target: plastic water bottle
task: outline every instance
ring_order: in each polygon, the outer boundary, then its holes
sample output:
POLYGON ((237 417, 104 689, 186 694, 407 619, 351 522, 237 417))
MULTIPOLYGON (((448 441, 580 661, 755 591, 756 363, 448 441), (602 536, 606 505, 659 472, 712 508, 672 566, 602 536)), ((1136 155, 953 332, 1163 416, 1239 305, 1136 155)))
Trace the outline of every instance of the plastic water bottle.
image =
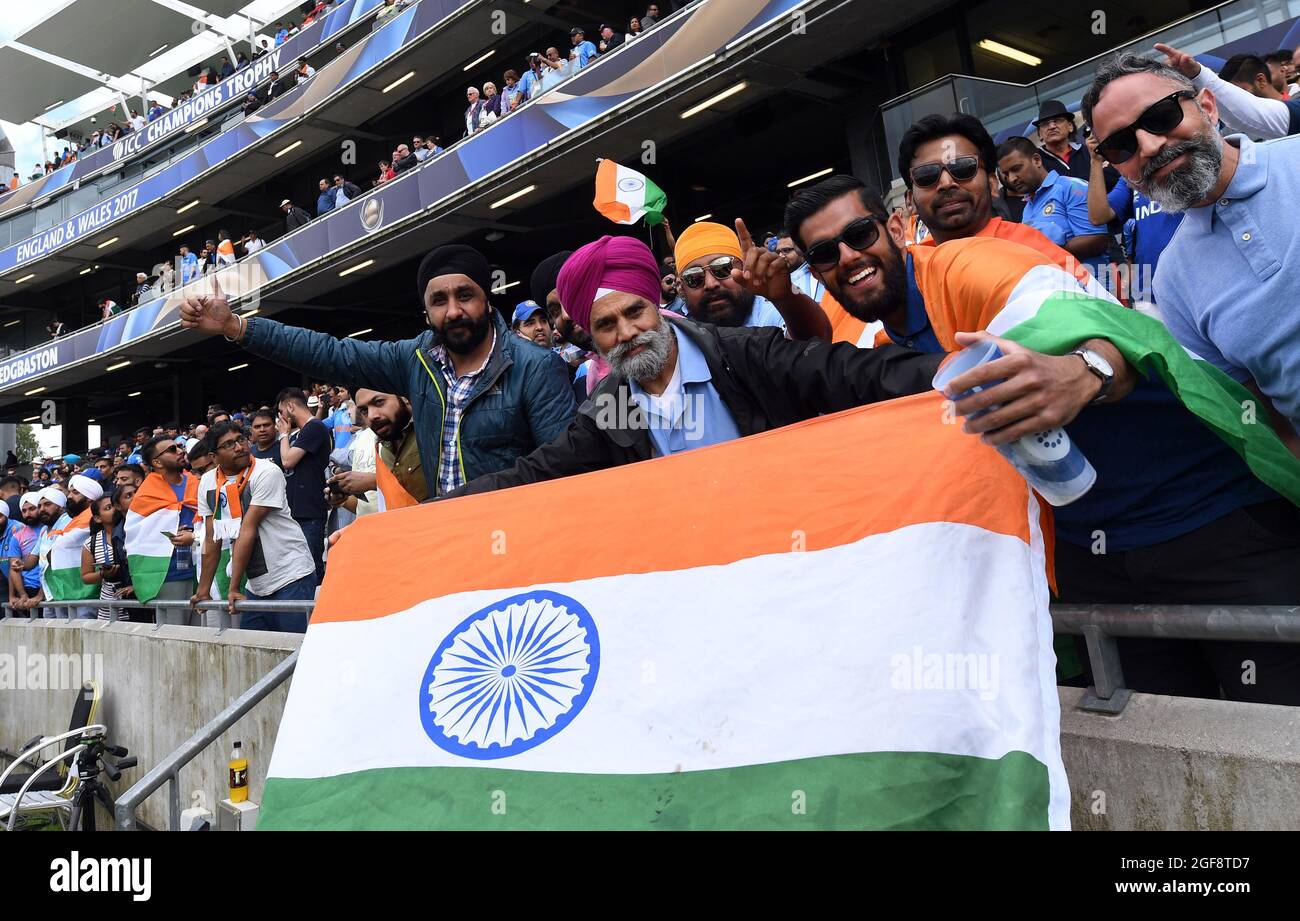
POLYGON ((229 772, 229 798, 231 802, 245 802, 248 797, 248 762, 242 750, 242 742, 236 741, 228 764, 229 772))
MULTIPOLYGON (((995 447, 1043 498, 1053 506, 1065 506, 1086 494, 1096 482, 1096 471, 1062 428, 1058 427, 1022 437, 1019 441, 995 447)), ((943 365, 932 381, 932 386, 941 392, 952 379, 974 368, 1003 356, 995 342, 986 341, 958 352, 943 365)), ((994 381, 984 387, 978 387, 954 397, 954 402, 1002 382, 994 381)), ((969 417, 974 418, 997 409, 996 405, 969 417)))

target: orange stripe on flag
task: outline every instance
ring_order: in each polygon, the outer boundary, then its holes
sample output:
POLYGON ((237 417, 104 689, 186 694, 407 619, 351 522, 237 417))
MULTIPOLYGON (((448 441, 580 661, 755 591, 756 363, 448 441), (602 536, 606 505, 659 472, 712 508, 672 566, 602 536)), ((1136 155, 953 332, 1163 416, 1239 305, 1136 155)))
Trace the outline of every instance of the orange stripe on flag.
POLYGON ((604 159, 599 164, 596 177, 596 193, 593 203, 596 210, 609 219, 616 222, 629 222, 631 218, 631 211, 628 205, 617 200, 618 191, 617 186, 618 165, 614 160, 604 159))
POLYGON ((574 477, 364 517, 348 527, 334 548, 312 623, 371 619, 398 612, 435 597, 472 590, 570 582, 607 576, 721 565, 760 555, 831 548, 914 524, 945 521, 965 523, 1029 542, 1028 486, 994 450, 944 421, 941 395, 923 394, 817 418, 789 427, 674 456, 574 477))

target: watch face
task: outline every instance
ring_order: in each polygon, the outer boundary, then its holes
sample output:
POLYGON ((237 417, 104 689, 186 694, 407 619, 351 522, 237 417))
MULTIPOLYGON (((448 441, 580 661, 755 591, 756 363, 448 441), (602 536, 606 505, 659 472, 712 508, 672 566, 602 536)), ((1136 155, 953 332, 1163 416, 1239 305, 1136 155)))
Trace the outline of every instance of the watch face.
POLYGON ((1089 364, 1095 367, 1109 378, 1114 376, 1113 368, 1107 360, 1099 354, 1091 350, 1084 350, 1084 355, 1089 364))

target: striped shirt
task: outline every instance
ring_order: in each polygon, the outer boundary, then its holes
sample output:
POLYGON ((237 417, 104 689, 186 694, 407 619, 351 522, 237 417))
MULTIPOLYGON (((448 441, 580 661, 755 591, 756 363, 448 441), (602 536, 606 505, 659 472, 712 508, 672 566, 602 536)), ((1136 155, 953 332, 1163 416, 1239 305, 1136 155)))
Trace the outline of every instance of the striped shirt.
MULTIPOLYGON (((83 548, 91 553, 96 568, 115 565, 110 533, 104 529, 100 529, 83 541, 83 548)), ((118 599, 121 582, 104 579, 100 583, 99 600, 118 599)), ((109 610, 106 606, 98 609, 98 620, 109 620, 109 610)))
POLYGON ((438 494, 444 495, 464 484, 459 455, 459 425, 471 393, 478 378, 489 362, 495 348, 496 330, 492 327, 492 344, 482 365, 474 371, 458 376, 453 363, 443 344, 439 343, 431 351, 442 373, 447 385, 446 402, 441 437, 441 448, 438 472, 438 494))

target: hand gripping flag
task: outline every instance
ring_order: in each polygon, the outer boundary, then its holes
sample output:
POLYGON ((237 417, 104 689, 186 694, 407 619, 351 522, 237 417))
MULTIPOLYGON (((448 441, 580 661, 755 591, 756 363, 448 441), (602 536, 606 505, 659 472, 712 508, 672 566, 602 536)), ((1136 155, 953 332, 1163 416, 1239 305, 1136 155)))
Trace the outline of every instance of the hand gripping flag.
POLYGON ((1067 828, 1070 802, 1061 757, 1043 540, 1036 500, 1021 477, 991 448, 945 423, 941 395, 924 393, 645 463, 361 518, 339 540, 303 645, 269 768, 260 828, 601 828, 606 829, 1067 828), (595 508, 616 525, 602 541, 572 553, 555 553, 555 508, 595 508), (437 546, 439 566, 391 566, 417 548, 437 546), (502 540, 482 540, 486 521, 502 540))
POLYGON ((620 224, 633 224, 643 217, 649 227, 662 223, 666 200, 666 194, 646 176, 608 159, 598 161, 594 208, 610 220, 620 224))

